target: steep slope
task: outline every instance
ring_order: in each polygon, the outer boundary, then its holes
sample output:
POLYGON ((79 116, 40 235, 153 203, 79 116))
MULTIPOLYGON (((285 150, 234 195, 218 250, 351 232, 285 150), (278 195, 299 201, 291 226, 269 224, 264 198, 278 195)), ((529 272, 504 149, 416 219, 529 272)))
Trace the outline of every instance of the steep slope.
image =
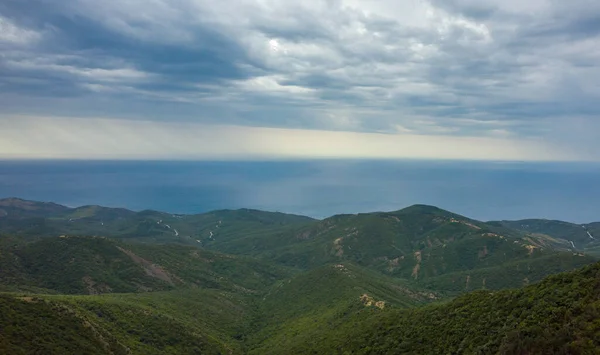
POLYGON ((7 267, 8 272, 3 272, 0 278, 1 286, 8 286, 21 287, 25 286, 36 287, 63 293, 85 293, 132 292, 139 290, 159 290, 171 288, 172 284, 168 278, 155 277, 145 272, 144 268, 122 252, 114 242, 103 238, 90 238, 65 237, 45 239, 31 243, 19 243, 0 250, 3 265, 7 267))
POLYGON ((177 291, 139 294, 116 294, 97 296, 48 296, 0 294, 0 353, 5 354, 131 354, 242 354, 242 345, 234 337, 244 331, 249 316, 245 313, 248 307, 244 299, 232 294, 211 290, 190 289, 177 291))
POLYGON ((127 354, 128 350, 113 337, 103 332, 99 332, 69 310, 58 305, 40 301, 31 297, 16 297, 9 295, 0 295, 0 353, 20 355, 39 353, 40 354, 72 354, 76 353, 95 354, 127 354))
POLYGON ((389 309, 369 309, 353 314, 342 322, 333 324, 327 328, 312 329, 308 326, 296 334, 287 334, 286 341, 255 349, 256 354, 394 354, 398 353, 417 354, 467 353, 472 354, 596 354, 600 346, 600 323, 596 322, 600 315, 600 263, 572 272, 549 277, 541 283, 517 290, 495 292, 479 291, 462 296, 448 303, 407 310, 389 309))
POLYGON ((143 292, 194 287, 236 290, 252 293, 290 275, 290 270, 247 258, 202 250, 198 248, 178 245, 152 245, 130 244, 99 237, 62 237, 58 238, 46 238, 33 242, 24 242, 18 239, 0 238, 0 265, 3 271, 0 276, 0 287, 10 290, 35 290, 39 288, 49 291, 72 294, 92 294, 118 292, 143 292))
POLYGON ((285 343, 296 335, 307 330, 328 329, 331 324, 336 323, 366 308, 380 309, 413 307, 438 300, 440 296, 433 292, 421 289, 409 282, 389 277, 350 263, 342 263, 323 266, 300 274, 290 279, 280 281, 258 301, 257 307, 259 316, 253 328, 260 331, 250 335, 247 343, 250 348, 268 348, 285 343))

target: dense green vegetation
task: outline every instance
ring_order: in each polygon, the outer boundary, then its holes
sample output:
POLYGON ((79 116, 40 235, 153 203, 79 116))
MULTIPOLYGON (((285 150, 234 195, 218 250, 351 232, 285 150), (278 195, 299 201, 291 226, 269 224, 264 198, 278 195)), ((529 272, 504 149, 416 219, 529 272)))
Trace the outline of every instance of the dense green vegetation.
POLYGON ((579 268, 594 262, 600 253, 589 234, 594 233, 596 224, 581 226, 548 221, 530 222, 527 229, 508 222, 480 222, 430 206, 418 205, 399 211, 334 216, 321 221, 299 216, 250 210, 227 210, 189 216, 150 211, 139 212, 95 206, 69 208, 54 204, 10 199, 0 200, 0 289, 0 349, 0 353, 29 354, 105 353, 110 354, 201 354, 403 353, 426 354, 453 353, 552 353, 577 354, 594 353, 598 344, 599 264, 538 282, 549 275, 579 268), (584 249, 575 248, 563 237, 568 230, 589 239, 584 249))
POLYGON ((46 292, 56 292, 68 294, 91 294, 160 291, 178 288, 203 288, 224 289, 252 293, 292 274, 293 270, 256 260, 238 256, 232 256, 181 245, 161 245, 129 244, 101 237, 61 237, 57 238, 45 238, 34 242, 24 243, 12 238, 2 238, 0 253, 0 265, 3 271, 0 275, 0 288, 7 290, 27 290, 42 289, 46 292))
POLYGON ((455 353, 489 354, 589 354, 596 353, 600 343, 600 267, 598 263, 573 272, 551 276, 540 283, 517 290, 472 292, 447 302, 416 307, 431 296, 396 282, 387 286, 362 284, 371 278, 353 265, 321 268, 278 285, 259 301, 222 291, 200 289, 136 294, 113 294, 97 296, 40 296, 7 294, 0 297, 0 352, 14 354, 116 353, 152 354, 231 353, 282 354, 386 354, 403 353, 426 354, 455 353), (253 310, 279 316, 269 321, 267 317, 257 317, 253 310), (394 292, 394 288, 405 289, 405 298, 394 292), (366 289, 373 292, 361 298, 366 289), (302 285, 314 285, 307 289, 302 285))
POLYGON ((228 253, 250 255, 285 265, 306 270, 330 263, 349 261, 390 276, 413 280, 422 285, 438 290, 455 292, 482 288, 495 289, 520 286, 537 281, 551 273, 569 270, 591 263, 593 258, 576 254, 547 237, 537 236, 513 230, 500 225, 482 223, 431 206, 417 205, 400 211, 385 213, 369 213, 354 215, 341 215, 305 225, 287 233, 266 235, 258 243, 249 237, 232 238, 226 243, 208 243, 207 247, 215 248, 228 253))
POLYGON ((118 249, 115 243, 104 238, 94 238, 67 237, 43 239, 33 243, 18 245, 3 250, 4 260, 8 258, 12 261, 13 268, 7 272, 3 272, 0 279, 4 285, 16 285, 32 286, 57 291, 63 293, 85 293, 132 292, 142 289, 155 290, 169 289, 170 285, 163 280, 149 276, 145 273, 143 268, 118 249))
POLYGON ((233 296, 196 290, 183 293, 156 293, 137 295, 67 296, 27 296, 4 295, 0 297, 0 354, 21 354, 62 354, 218 354, 242 351, 233 340, 227 338, 227 334, 237 331, 233 329, 222 330, 222 324, 243 324, 244 315, 239 312, 240 307, 233 296))
POLYGON ((373 312, 371 308, 351 315, 343 321, 332 325, 325 331, 306 331, 276 348, 259 348, 255 353, 331 354, 395 354, 399 353, 426 354, 597 354, 600 347, 600 263, 576 271, 549 277, 541 283, 518 290, 501 291, 497 292, 479 291, 462 296, 448 303, 407 310, 393 309, 373 312))
POLYGON ((281 281, 269 290, 260 300, 257 305, 258 315, 254 333, 248 338, 249 347, 275 348, 289 339, 308 330, 327 329, 332 324, 339 322, 341 318, 366 308, 407 308, 439 300, 440 296, 431 291, 418 288, 409 281, 395 279, 349 263, 322 266, 289 279, 281 281))
POLYGON ((13 199, 0 199, 0 233, 28 238, 55 237, 63 235, 76 236, 103 236, 147 243, 175 243, 201 246, 210 243, 226 242, 230 238, 253 238, 269 235, 279 235, 283 232, 313 221, 310 217, 245 209, 235 210, 224 210, 195 215, 178 215, 150 210, 135 212, 119 208, 109 208, 98 206, 86 206, 75 208, 69 208, 55 204, 13 199))
POLYGON ((99 333, 92 327, 88 326, 69 309, 58 304, 46 302, 38 298, 28 297, 16 297, 9 295, 0 295, 0 353, 5 354, 74 354, 78 353, 93 354, 105 354, 111 352, 115 354, 127 354, 126 349, 113 337, 107 333, 99 333))
POLYGON ((572 241, 575 246, 575 249, 582 250, 592 247, 596 247, 600 246, 600 223, 591 223, 582 225, 562 221, 541 219, 525 219, 527 220, 491 222, 491 223, 543 237, 544 236, 556 239, 554 243, 561 244, 567 248, 573 248, 572 241), (595 236, 599 236, 598 240, 595 236))

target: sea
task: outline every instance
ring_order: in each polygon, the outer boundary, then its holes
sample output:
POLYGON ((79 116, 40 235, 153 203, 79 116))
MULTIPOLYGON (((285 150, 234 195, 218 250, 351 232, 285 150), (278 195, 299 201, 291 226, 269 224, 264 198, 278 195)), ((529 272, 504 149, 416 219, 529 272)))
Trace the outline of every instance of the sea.
POLYGON ((580 223, 600 221, 600 164, 576 163, 487 162, 467 161, 375 161, 345 160, 280 161, 20 161, 0 161, 0 198, 15 197, 40 201, 50 201, 73 207, 91 204, 140 210, 151 209, 173 213, 192 214, 221 209, 250 208, 299 214, 322 218, 337 214, 396 210, 415 204, 429 204, 480 220, 538 218, 557 219, 580 223))

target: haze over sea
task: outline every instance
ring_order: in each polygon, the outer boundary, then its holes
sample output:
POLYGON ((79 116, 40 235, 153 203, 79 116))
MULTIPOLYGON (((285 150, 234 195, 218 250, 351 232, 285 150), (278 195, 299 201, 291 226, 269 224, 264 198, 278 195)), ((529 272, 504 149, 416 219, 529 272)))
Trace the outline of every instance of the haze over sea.
POLYGON ((72 207, 93 204, 137 210, 151 209, 177 213, 200 213, 218 209, 252 208, 301 214, 321 218, 336 214, 395 210, 417 203, 434 205, 481 220, 503 219, 538 218, 558 219, 581 223, 600 220, 600 207, 596 202, 600 200, 600 165, 576 163, 527 163, 435 161, 384 161, 315 160, 309 161, 231 162, 154 161, 0 161, 0 197, 13 197, 61 203, 72 207))

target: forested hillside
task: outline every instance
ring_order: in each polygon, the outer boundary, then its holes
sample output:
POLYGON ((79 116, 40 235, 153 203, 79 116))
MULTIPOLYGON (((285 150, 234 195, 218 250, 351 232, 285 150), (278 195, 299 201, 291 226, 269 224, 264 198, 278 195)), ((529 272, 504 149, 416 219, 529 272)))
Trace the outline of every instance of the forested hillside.
POLYGON ((0 353, 15 354, 276 354, 489 353, 594 354, 599 341, 598 308, 600 274, 593 242, 583 249, 569 248, 558 230, 554 235, 512 228, 510 222, 481 222, 430 206, 418 205, 397 211, 334 216, 320 221, 300 216, 251 210, 227 210, 189 216, 150 211, 137 212, 93 206, 70 208, 54 204, 11 199, 0 202, 0 353), (584 267, 571 273, 547 276, 584 267))

